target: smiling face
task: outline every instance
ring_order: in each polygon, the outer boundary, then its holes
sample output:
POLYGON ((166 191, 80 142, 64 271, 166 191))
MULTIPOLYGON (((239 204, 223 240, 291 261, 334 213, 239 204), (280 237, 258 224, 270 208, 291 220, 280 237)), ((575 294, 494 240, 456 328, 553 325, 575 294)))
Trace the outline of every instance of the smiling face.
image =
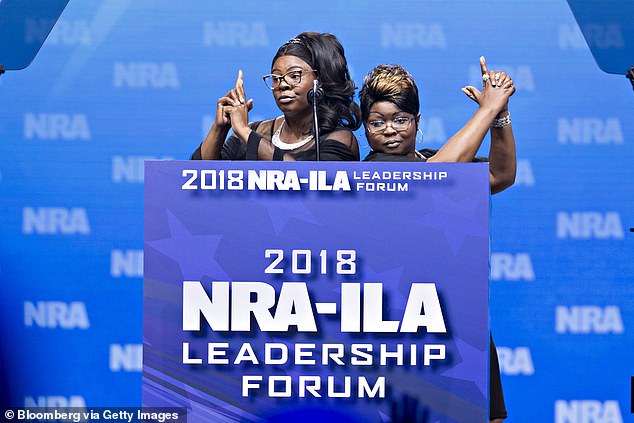
POLYGON ((369 143, 373 151, 389 154, 400 155, 415 155, 416 135, 420 114, 416 116, 402 110, 392 102, 386 101, 381 101, 375 103, 370 107, 366 123, 366 135, 369 143), (396 131, 393 126, 394 120, 407 119, 413 119, 408 128, 402 131, 396 131), (385 122, 386 126, 384 132, 371 133, 367 128, 379 125, 380 121, 385 122))
POLYGON ((280 56, 274 63, 271 72, 275 75, 281 76, 293 71, 301 71, 301 80, 298 84, 294 85, 292 81, 292 75, 289 75, 272 89, 275 101, 278 107, 285 115, 292 114, 310 113, 312 107, 307 98, 307 93, 312 87, 315 77, 314 73, 309 64, 297 57, 292 55, 280 56))

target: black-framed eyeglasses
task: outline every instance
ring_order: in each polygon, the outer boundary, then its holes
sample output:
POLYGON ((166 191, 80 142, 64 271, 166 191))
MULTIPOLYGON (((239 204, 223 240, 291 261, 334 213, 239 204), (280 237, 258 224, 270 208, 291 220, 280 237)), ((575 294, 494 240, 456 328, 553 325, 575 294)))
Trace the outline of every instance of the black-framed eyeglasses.
POLYGON ((416 118, 404 117, 398 117, 391 120, 392 121, 386 121, 378 119, 372 120, 366 122, 366 127, 368 131, 372 134, 376 134, 384 132, 387 128, 389 122, 390 122, 391 126, 396 132, 401 132, 410 129, 411 123, 416 118))
MULTIPOLYGON (((282 75, 271 74, 263 76, 263 80, 267 87, 271 89, 275 89, 279 87, 282 81, 291 87, 297 86, 301 83, 302 77, 302 73, 306 70, 300 69, 295 69, 297 70, 292 70, 282 75)), ((307 71, 317 72, 313 68, 307 71)))

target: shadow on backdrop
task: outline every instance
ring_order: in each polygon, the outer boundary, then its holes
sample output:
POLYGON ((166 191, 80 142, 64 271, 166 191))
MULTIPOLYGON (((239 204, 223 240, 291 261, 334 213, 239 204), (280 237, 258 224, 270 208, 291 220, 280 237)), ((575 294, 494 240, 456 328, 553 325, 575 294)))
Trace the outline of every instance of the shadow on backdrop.
POLYGON ((567 0, 570 7, 596 62, 600 69, 607 73, 625 75, 629 78, 634 90, 634 31, 630 30, 634 27, 634 0, 567 0))
POLYGON ((25 68, 31 63, 54 26, 69 0, 0 0, 0 75, 6 70, 20 70, 25 68))

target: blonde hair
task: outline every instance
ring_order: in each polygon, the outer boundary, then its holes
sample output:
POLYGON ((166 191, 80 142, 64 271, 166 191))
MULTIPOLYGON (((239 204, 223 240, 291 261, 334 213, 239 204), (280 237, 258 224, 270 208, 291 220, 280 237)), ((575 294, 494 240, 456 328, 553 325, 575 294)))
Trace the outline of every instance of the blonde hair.
POLYGON ((383 64, 376 67, 365 76, 364 83, 359 95, 363 120, 366 121, 371 107, 375 102, 384 101, 388 101, 394 103, 401 109, 414 115, 417 115, 419 111, 418 89, 411 74, 405 70, 402 66, 395 64, 383 64))

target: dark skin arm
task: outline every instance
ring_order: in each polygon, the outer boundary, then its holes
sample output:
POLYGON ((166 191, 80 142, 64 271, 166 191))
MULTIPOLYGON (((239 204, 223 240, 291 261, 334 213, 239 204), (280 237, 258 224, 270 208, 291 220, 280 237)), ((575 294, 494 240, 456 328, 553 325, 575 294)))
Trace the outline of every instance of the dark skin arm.
POLYGON ((500 118, 508 115, 508 99, 515 91, 511 78, 503 72, 488 71, 485 60, 482 56, 480 62, 483 79, 482 92, 471 86, 462 89, 465 94, 478 103, 480 107, 464 127, 448 140, 442 148, 427 161, 448 162, 468 162, 472 161, 489 129, 491 129, 491 146, 489 155, 491 192, 494 194, 503 190, 514 183, 516 170, 515 143, 511 125, 502 128, 491 128, 491 126, 493 119, 500 118))
MULTIPOLYGON (((247 143, 252 131, 248 123, 248 113, 252 106, 252 100, 245 102, 246 95, 242 78, 242 73, 240 70, 234 89, 232 93, 235 97, 231 105, 225 108, 226 113, 229 115, 231 128, 236 136, 244 143, 247 143)), ((273 160, 275 148, 271 141, 263 137, 258 146, 258 160, 273 160)), ((285 153, 283 157, 283 161, 296 161, 291 155, 285 153)))
MULTIPOLYGON (((217 100, 216 113, 214 122, 203 142, 201 146, 201 155, 203 160, 219 160, 222 146, 231 128, 231 124, 230 113, 233 107, 240 105, 240 98, 244 101, 244 97, 240 97, 237 85, 242 83, 242 71, 239 71, 237 81, 233 89, 229 91, 226 95, 217 100)), ((253 100, 249 100, 244 106, 249 110, 253 107, 253 100)))
MULTIPOLYGON (((490 181, 492 195, 503 190, 514 184, 516 173, 516 148, 514 136, 511 123, 507 126, 503 127, 491 127, 491 141, 489 154, 490 172, 490 181)), ((496 116, 497 119, 509 116, 508 103, 508 99, 515 91, 512 79, 503 72, 488 71, 489 78, 488 83, 506 90, 510 93, 504 105, 496 116)), ((470 86, 463 88, 463 92, 473 100, 479 104, 483 97, 484 87, 482 93, 475 88, 470 86)), ((484 65, 483 76, 486 69, 486 65, 484 65)))
MULTIPOLYGON (((507 90, 497 85, 493 85, 492 81, 483 81, 483 85, 482 92, 478 91, 480 100, 478 103, 480 107, 467 123, 443 145, 437 153, 427 161, 448 162, 468 162, 472 161, 491 125, 491 122, 507 103, 510 90, 507 90)), ((484 76, 489 74, 484 58, 481 57, 480 61, 481 71, 484 76)))

